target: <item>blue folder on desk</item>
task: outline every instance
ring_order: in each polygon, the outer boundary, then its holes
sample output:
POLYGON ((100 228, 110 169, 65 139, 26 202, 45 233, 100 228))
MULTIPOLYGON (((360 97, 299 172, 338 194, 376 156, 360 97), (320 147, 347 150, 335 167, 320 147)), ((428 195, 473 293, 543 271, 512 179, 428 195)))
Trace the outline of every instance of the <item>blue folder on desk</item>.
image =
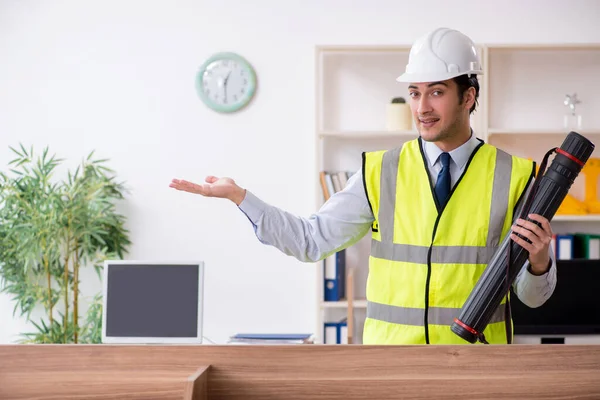
POLYGON ((231 337, 237 339, 265 340, 304 340, 308 339, 313 335, 309 334, 268 334, 250 333, 247 334, 237 334, 231 337))
POLYGON ((232 344, 311 344, 315 342, 312 334, 307 334, 303 333, 299 334, 277 333, 240 333, 230 337, 229 343, 232 344))

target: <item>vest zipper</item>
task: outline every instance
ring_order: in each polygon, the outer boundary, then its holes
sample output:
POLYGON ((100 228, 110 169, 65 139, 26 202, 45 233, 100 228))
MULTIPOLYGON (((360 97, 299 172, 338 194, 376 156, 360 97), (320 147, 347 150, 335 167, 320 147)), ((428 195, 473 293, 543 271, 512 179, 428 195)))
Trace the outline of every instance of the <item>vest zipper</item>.
POLYGON ((428 268, 426 281, 425 292, 425 305, 424 320, 425 336, 426 344, 430 344, 429 339, 428 321, 429 299, 429 289, 431 273, 431 260, 432 246, 430 246, 428 251, 427 264, 428 268))
POLYGON ((433 246, 434 241, 437 230, 438 225, 442 215, 441 211, 437 216, 434 226, 431 245, 429 247, 427 259, 427 265, 428 269, 427 274, 425 290, 425 307, 424 320, 425 334, 426 344, 430 344, 429 335, 428 322, 429 300, 429 293, 431 273, 432 268, 431 265, 431 257, 433 246))

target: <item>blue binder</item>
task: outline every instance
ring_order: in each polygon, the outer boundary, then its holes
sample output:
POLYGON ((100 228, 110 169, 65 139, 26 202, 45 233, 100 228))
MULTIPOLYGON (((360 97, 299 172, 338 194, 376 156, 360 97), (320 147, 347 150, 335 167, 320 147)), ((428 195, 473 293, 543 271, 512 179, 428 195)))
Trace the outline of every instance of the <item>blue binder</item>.
POLYGON ((323 260, 324 276, 324 301, 339 301, 345 297, 346 288, 345 285, 346 278, 345 267, 345 249, 330 256, 323 260))
POLYGON ((323 344, 341 344, 346 342, 342 336, 346 330, 343 328, 347 327, 347 319, 342 320, 337 322, 324 322, 323 344))
POLYGON ((562 235, 556 235, 556 260, 569 260, 574 258, 573 249, 574 251, 574 235, 570 234, 566 234, 562 235))

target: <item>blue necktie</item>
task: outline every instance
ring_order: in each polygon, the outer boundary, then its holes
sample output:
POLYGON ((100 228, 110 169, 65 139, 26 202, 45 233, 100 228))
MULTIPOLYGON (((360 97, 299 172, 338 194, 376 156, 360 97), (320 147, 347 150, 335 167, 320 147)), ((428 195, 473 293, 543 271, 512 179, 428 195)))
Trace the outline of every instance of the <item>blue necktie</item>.
POLYGON ((437 181, 435 187, 435 193, 441 208, 444 207, 450 192, 451 185, 450 174, 450 169, 449 165, 450 161, 450 157, 449 153, 444 152, 440 156, 442 167, 438 175, 437 181))

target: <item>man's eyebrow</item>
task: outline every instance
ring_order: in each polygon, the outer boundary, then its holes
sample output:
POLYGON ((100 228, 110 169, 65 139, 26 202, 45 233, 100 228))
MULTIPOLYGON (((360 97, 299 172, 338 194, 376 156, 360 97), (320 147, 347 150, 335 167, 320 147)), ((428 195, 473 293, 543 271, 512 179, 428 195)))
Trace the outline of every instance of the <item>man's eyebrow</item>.
MULTIPOLYGON (((444 82, 440 81, 438 82, 433 82, 428 84, 427 86, 430 87, 438 85, 442 85, 446 87, 448 87, 448 85, 444 82)), ((414 85, 410 85, 409 84, 408 89, 418 89, 418 87, 414 85)))
POLYGON ((428 83, 428 87, 431 87, 437 85, 442 85, 448 87, 448 85, 444 82, 438 81, 440 82, 433 82, 429 84, 428 83))

